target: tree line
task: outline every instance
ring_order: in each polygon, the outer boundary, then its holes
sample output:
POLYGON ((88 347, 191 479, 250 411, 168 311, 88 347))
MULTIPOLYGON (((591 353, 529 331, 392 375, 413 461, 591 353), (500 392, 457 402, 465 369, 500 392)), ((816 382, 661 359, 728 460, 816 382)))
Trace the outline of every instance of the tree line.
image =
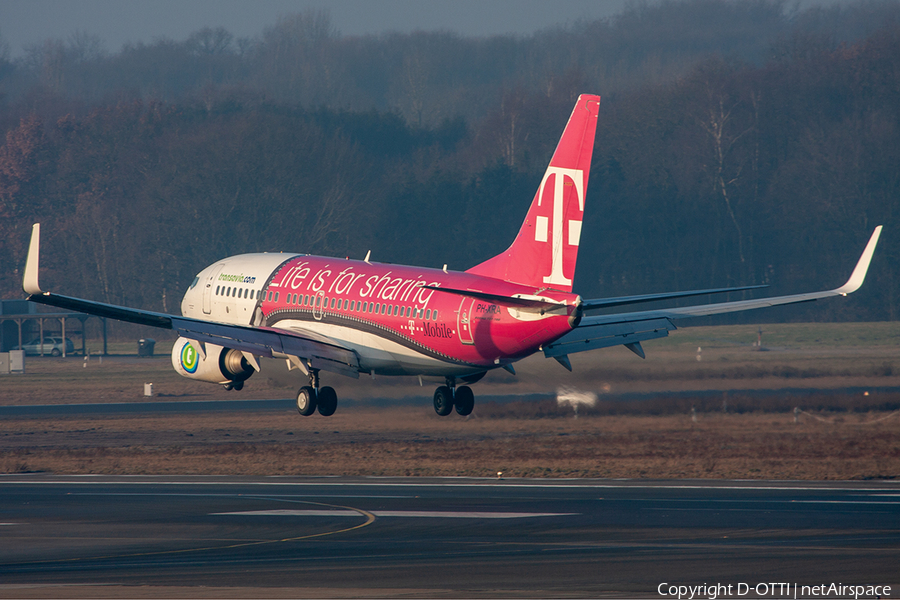
MULTIPOLYGON (((293 91, 282 96, 261 83, 238 92, 224 81, 188 92, 96 93, 80 96, 70 90, 114 78, 106 71, 135 47, 111 57, 89 46, 81 65, 94 65, 94 79, 62 70, 55 92, 39 81, 31 91, 6 94, 6 139, 0 150, 0 279, 0 296, 17 299, 31 223, 43 222, 42 278, 47 288, 109 302, 178 313, 182 292, 200 269, 222 257, 243 252, 286 251, 360 257, 372 249, 373 260, 465 269, 503 250, 514 237, 578 93, 601 92, 586 47, 529 78, 507 77, 487 91, 494 69, 512 69, 491 46, 514 45, 509 57, 530 47, 533 62, 562 56, 565 37, 609 49, 614 31, 637 30, 663 15, 708 8, 700 27, 722 13, 748 11, 794 30, 754 56, 750 50, 713 53, 700 42, 725 36, 720 30, 698 39, 696 54, 680 62, 681 49, 666 57, 676 73, 618 82, 602 100, 575 286, 586 297, 764 283, 780 294, 843 284, 874 225, 886 226, 866 287, 846 301, 768 314, 767 318, 896 320, 897 202, 900 197, 900 26, 883 3, 861 4, 882 15, 881 23, 845 42, 808 33, 831 12, 805 13, 786 23, 781 3, 695 1, 634 7, 615 20, 541 32, 528 39, 500 37, 472 41, 445 33, 354 39, 339 37, 321 12, 300 15, 310 41, 301 55, 291 34, 279 43, 274 28, 253 44, 210 32, 193 40, 195 55, 234 65, 267 49, 283 53, 270 61, 274 79, 295 78, 293 91), (383 50, 413 45, 418 36, 431 39, 422 53, 398 50, 420 92, 399 94, 408 105, 393 104, 376 90, 388 83, 373 66, 373 89, 360 85, 351 104, 339 105, 317 85, 342 85, 328 52, 366 44, 383 50), (471 89, 465 77, 482 80, 481 102, 462 108, 471 89), (443 61, 437 71, 414 62, 432 52, 443 61), (451 87, 464 96, 431 101, 451 87), (452 64, 463 55, 471 71, 452 64)), ((643 46, 618 58, 629 66, 654 54, 643 46)), ((647 31, 661 45, 665 35, 647 31)), ((160 70, 170 63, 147 60, 160 70)))

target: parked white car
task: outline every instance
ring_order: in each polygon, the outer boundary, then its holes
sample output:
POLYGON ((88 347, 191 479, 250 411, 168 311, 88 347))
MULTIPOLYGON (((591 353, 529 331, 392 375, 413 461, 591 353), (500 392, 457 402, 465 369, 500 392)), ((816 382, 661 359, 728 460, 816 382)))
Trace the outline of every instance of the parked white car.
MULTIPOLYGON (((67 337, 63 342, 63 338, 57 337, 43 337, 43 354, 48 354, 55 357, 61 356, 65 348, 66 355, 74 353, 74 343, 67 337)), ((23 349, 26 355, 41 355, 41 338, 36 338, 20 347, 18 345, 15 350, 23 349)))

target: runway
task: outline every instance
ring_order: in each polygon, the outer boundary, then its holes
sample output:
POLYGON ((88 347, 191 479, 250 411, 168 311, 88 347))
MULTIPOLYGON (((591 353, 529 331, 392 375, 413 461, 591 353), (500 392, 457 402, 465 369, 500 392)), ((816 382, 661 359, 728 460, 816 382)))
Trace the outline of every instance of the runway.
POLYGON ((293 588, 297 596, 369 590, 369 595, 496 597, 591 597, 620 594, 660 598, 659 585, 778 582, 820 585, 834 582, 888 585, 900 583, 896 568, 900 543, 900 484, 893 482, 804 482, 475 479, 458 478, 142 477, 8 475, 0 477, 0 593, 6 597, 26 583, 142 586, 201 586, 247 588, 293 588))
MULTIPOLYGON (((280 399, 180 400, 147 400, 127 402, 5 405, 0 406, 0 417, 38 417, 43 418, 77 416, 113 416, 155 414, 179 414, 225 412, 296 411, 295 398, 280 399)), ((818 388, 806 387, 782 387, 775 389, 745 389, 733 390, 713 389, 668 391, 663 395, 668 399, 688 398, 692 399, 721 398, 723 394, 730 393, 745 398, 792 397, 801 398, 805 396, 849 396, 865 393, 881 395, 900 393, 900 386, 866 386, 859 387, 818 388)), ((390 397, 370 397, 363 401, 350 398, 340 398, 341 410, 352 410, 357 407, 413 406, 429 406, 431 401, 430 394, 424 393, 418 396, 390 397)), ((557 393, 478 394, 478 403, 495 403, 556 401, 557 393)), ((633 402, 660 398, 660 392, 642 392, 604 393, 602 399, 617 402, 633 402)))

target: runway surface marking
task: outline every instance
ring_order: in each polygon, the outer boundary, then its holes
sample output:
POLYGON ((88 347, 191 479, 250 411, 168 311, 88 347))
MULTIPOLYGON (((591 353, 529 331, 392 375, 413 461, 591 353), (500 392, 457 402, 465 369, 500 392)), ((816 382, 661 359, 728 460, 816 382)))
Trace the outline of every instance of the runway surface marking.
POLYGON ((142 557, 172 555, 225 550, 248 547, 307 540, 345 533, 363 528, 375 522, 376 516, 370 512, 359 508, 306 501, 293 501, 299 503, 327 507, 334 510, 341 509, 356 516, 361 516, 367 518, 364 523, 341 529, 300 536, 279 539, 261 540, 216 546, 210 546, 171 550, 118 554, 37 561, 30 561, 26 564, 42 564, 75 562, 142 557))
MULTIPOLYGON (((537 513, 515 512, 482 512, 424 511, 369 511, 376 517, 432 518, 461 518, 484 519, 506 519, 563 516, 573 516, 581 513, 537 513)), ((210 513, 211 516, 284 516, 307 517, 348 517, 359 516, 359 513, 352 510, 291 510, 282 509, 278 510, 242 511, 230 512, 210 513)))
MULTIPOLYGON (((649 502, 654 503, 662 501, 673 503, 700 503, 705 505, 711 502, 723 504, 733 503, 742 504, 838 504, 861 505, 867 504, 878 505, 900 505, 898 501, 871 500, 865 499, 837 500, 808 500, 791 498, 782 500, 760 499, 701 499, 667 498, 663 499, 657 498, 631 498, 629 502, 649 502)), ((695 510, 706 510, 703 506, 695 510)), ((879 498, 882 495, 872 495, 879 498)), ((603 500, 603 498, 598 498, 598 500, 603 500)))

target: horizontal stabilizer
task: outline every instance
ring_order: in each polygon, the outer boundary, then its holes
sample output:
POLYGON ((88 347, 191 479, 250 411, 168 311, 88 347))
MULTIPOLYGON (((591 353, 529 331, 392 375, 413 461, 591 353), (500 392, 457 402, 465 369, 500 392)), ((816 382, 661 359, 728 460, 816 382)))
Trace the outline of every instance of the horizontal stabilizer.
POLYGON ((521 310, 537 312, 544 312, 565 307, 565 304, 551 301, 493 294, 478 291, 457 289, 435 286, 424 285, 423 288, 456 295, 474 298, 498 305, 515 307, 521 310))
MULTIPOLYGON (((641 321, 610 323, 595 322, 596 317, 587 317, 582 320, 582 324, 568 334, 543 347, 545 356, 556 358, 564 355, 619 345, 630 345, 643 341, 667 336, 669 331, 677 328, 667 319, 661 318, 641 321)), ((636 351, 639 346, 629 348, 640 356, 640 353, 636 351)))

